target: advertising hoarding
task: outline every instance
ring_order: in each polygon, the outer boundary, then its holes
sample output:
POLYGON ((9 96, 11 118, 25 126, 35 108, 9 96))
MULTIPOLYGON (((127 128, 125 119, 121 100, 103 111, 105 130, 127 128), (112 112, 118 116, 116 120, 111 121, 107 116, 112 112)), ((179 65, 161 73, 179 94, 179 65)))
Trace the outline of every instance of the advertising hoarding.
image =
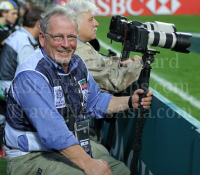
POLYGON ((100 16, 109 16, 120 15, 127 16, 131 15, 135 16, 142 15, 173 15, 194 14, 200 14, 200 1, 198 0, 191 0, 193 1, 185 0, 91 0, 91 2, 92 2, 98 6, 100 10, 99 11, 97 15, 100 16))

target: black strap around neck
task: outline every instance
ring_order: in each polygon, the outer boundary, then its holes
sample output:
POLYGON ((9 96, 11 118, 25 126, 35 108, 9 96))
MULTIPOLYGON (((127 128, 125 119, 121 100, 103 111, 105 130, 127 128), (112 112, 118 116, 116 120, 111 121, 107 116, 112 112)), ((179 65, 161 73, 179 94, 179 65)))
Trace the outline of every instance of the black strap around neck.
MULTIPOLYGON (((70 131, 74 131, 74 130, 75 114, 73 110, 67 97, 68 97, 68 94, 64 89, 61 78, 60 77, 57 73, 55 69, 53 69, 53 71, 55 75, 58 80, 58 82, 61 87, 64 94, 64 98, 65 98, 66 105, 65 107, 70 109, 71 114, 69 120, 68 127, 70 131)), ((72 70, 71 74, 74 79, 75 84, 77 89, 78 89, 80 99, 81 109, 80 109, 82 116, 83 114, 84 119, 86 118, 85 113, 86 115, 86 110, 84 106, 83 94, 82 94, 80 85, 78 83, 75 76, 73 71, 72 70)), ((71 78, 70 76, 70 80, 71 82, 71 78)))
POLYGON ((30 43, 34 48, 35 50, 37 48, 38 44, 33 44, 30 38, 28 36, 28 39, 30 43))

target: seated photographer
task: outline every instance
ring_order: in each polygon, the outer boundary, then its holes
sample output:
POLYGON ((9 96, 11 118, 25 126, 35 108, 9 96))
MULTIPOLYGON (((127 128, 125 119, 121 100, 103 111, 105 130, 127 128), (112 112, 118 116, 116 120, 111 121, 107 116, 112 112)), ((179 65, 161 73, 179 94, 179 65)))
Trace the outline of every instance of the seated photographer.
MULTIPOLYGON (((85 64, 81 58, 74 53, 76 49, 78 27, 76 15, 72 10, 60 6, 56 6, 43 15, 40 25, 39 39, 41 47, 36 50, 27 60, 18 67, 16 74, 10 89, 7 101, 7 122, 5 128, 5 145, 7 160, 7 170, 9 174, 22 175, 33 175, 37 174, 48 175, 63 175, 67 174, 74 175, 109 175, 113 174, 118 175, 129 175, 130 171, 123 163, 100 151, 92 142, 90 143, 88 131, 89 122, 88 118, 92 116, 99 118, 105 117, 106 113, 120 112, 118 110, 128 110, 129 107, 137 109, 139 94, 144 93, 140 88, 130 97, 113 97, 113 95, 106 93, 100 93, 100 89, 92 77, 85 64)), ((147 97, 143 98, 141 104, 146 109, 150 108, 152 97, 152 91, 148 91, 147 97)))
POLYGON ((96 38, 96 34, 97 28, 99 24, 94 18, 94 12, 97 12, 98 8, 92 3, 88 1, 78 0, 73 0, 63 5, 74 10, 77 15, 78 21, 78 25, 79 29, 78 34, 77 48, 75 54, 79 55, 83 59, 87 66, 87 67, 95 81, 97 82, 101 89, 101 90, 106 91, 111 93, 116 92, 120 92, 125 89, 138 79, 142 68, 142 64, 140 63, 141 57, 135 56, 131 59, 121 64, 124 66, 120 67, 120 58, 118 57, 113 57, 105 58, 101 55, 90 45, 90 41, 96 38), (129 61, 133 59, 135 61, 129 61))

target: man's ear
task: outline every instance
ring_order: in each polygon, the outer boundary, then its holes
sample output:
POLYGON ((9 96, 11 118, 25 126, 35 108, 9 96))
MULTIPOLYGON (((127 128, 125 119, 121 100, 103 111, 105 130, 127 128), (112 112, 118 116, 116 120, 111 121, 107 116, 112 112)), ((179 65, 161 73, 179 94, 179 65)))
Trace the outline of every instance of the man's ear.
POLYGON ((5 17, 6 14, 7 16, 8 11, 6 10, 2 10, 1 14, 3 18, 4 17, 5 17))
POLYGON ((35 25, 39 30, 40 28, 40 20, 38 20, 35 24, 35 25))
POLYGON ((39 40, 41 47, 44 47, 44 39, 45 41, 44 35, 42 31, 40 31, 39 34, 39 40))

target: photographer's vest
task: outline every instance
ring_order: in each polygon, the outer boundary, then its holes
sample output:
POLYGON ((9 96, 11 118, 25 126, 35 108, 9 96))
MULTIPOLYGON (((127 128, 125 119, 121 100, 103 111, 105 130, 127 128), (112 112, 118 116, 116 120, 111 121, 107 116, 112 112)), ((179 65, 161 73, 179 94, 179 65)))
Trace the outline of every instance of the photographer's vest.
MULTIPOLYGON (((22 135, 26 135, 28 142, 28 150, 19 150, 21 155, 26 154, 31 151, 52 151, 46 149, 39 139, 38 135, 31 123, 29 122, 28 118, 19 104, 15 100, 13 97, 12 88, 9 91, 9 97, 7 101, 8 105, 7 112, 7 123, 5 129, 5 136, 6 145, 9 149, 14 148, 19 149, 17 142, 17 138, 22 135), (8 107, 12 105, 12 108, 8 107), (6 136, 9 135, 9 137, 6 136)), ((74 78, 71 71, 69 74, 60 75, 64 89, 67 89, 67 94, 68 94, 67 98, 73 111, 76 115, 76 122, 82 119, 81 111, 82 109, 80 95, 77 91, 77 83, 79 84, 82 93, 84 97, 84 106, 87 106, 86 100, 87 102, 87 80, 88 72, 84 62, 77 55, 73 55, 71 62, 73 64, 77 64, 76 68, 73 71, 74 78), (84 81, 84 86, 80 83, 84 81), (75 82, 76 78, 77 82, 75 82)), ((54 92, 54 96, 62 96, 63 92, 57 79, 55 72, 55 67, 51 61, 44 58, 40 50, 38 49, 33 56, 36 58, 41 57, 36 65, 35 69, 33 70, 43 75, 52 88, 54 92)), ((64 117, 67 122, 68 118, 65 118, 71 114, 69 108, 66 108, 66 104, 60 104, 55 102, 56 107, 58 112, 64 117)))

